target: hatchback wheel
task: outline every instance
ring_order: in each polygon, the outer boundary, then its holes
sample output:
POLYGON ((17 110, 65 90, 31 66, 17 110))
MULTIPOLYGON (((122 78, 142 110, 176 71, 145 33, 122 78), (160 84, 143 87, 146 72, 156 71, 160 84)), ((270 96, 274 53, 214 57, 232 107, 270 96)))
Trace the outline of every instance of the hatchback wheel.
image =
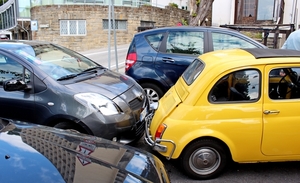
POLYGON ((188 176, 195 179, 209 179, 217 177, 223 171, 229 160, 229 156, 226 150, 223 145, 221 145, 218 141, 207 139, 202 140, 198 140, 190 144, 183 152, 180 159, 181 166, 188 176))
POLYGON ((158 102, 161 97, 163 96, 163 92, 158 86, 151 83, 143 83, 145 84, 141 84, 141 85, 145 92, 148 98, 150 103, 154 103, 158 102))

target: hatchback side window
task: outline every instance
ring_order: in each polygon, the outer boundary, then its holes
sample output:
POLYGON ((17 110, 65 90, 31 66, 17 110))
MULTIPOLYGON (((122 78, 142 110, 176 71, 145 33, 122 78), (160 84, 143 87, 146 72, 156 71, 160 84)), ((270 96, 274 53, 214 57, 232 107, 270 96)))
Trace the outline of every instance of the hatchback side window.
POLYGON ((300 67, 295 67, 293 68, 277 68, 270 71, 269 76, 269 98, 277 100, 280 99, 291 99, 300 98, 300 83, 299 79, 300 73, 300 67))
POLYGON ((27 83, 31 82, 30 81, 30 72, 23 67, 22 65, 15 61, 10 58, 3 56, 0 55, 0 86, 3 86, 4 82, 11 79, 15 79, 20 78, 26 82, 27 83))
POLYGON ((151 35, 146 36, 146 39, 151 46, 156 50, 158 51, 162 40, 163 38, 163 34, 159 33, 161 34, 157 34, 151 35))
POLYGON ((250 69, 248 70, 243 70, 231 73, 225 76, 218 81, 214 86, 211 91, 209 96, 209 100, 212 102, 228 102, 239 101, 256 101, 259 99, 260 89, 260 79, 261 77, 258 70, 250 69))
POLYGON ((233 49, 236 48, 256 48, 256 46, 242 39, 232 35, 221 33, 212 32, 213 46, 213 50, 233 49))
POLYGON ((199 55, 203 54, 204 50, 204 33, 202 32, 193 32, 185 31, 182 31, 178 32, 170 32, 167 39, 166 50, 167 53, 179 53, 188 54, 199 55))

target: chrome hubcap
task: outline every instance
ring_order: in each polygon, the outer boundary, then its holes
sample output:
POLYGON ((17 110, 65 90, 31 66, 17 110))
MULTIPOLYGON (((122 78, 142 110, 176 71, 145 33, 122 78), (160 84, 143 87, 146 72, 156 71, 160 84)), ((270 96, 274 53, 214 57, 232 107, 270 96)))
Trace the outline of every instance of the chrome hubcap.
POLYGON ((221 157, 220 155, 215 149, 207 147, 205 147, 198 149, 192 153, 189 159, 189 165, 192 170, 196 173, 198 174, 205 175, 212 173, 217 170, 220 165, 221 161, 221 157))
POLYGON ((150 103, 150 104, 153 103, 157 102, 159 101, 159 97, 158 93, 154 90, 150 88, 144 88, 144 90, 147 96, 150 103))

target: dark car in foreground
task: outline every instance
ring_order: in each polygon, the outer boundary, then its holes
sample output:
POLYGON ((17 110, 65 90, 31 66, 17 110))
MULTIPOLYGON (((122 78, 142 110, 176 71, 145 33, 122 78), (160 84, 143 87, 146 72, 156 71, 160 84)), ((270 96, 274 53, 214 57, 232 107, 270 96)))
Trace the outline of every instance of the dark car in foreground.
POLYGON ((1 167, 0 178, 0 182, 31 182, 46 183, 53 182, 57 183, 66 182, 70 183, 75 182, 93 183, 97 182, 106 183, 118 182, 131 183, 151 182, 160 183, 170 183, 169 177, 161 161, 155 156, 147 152, 139 150, 135 148, 115 142, 97 137, 55 128, 13 121, 0 118, 0 163, 1 167))
POLYGON ((267 48, 266 46, 248 37, 237 31, 231 29, 216 27, 201 27, 179 26, 177 27, 167 27, 148 30, 136 34, 133 38, 128 51, 125 64, 125 74, 136 80, 144 89, 149 98, 150 102, 157 102, 164 94, 168 89, 174 85, 183 72, 197 56, 210 51, 237 48, 267 48))
POLYGON ((110 70, 100 65, 72 50, 53 44, 45 42, 16 40, 14 41, 0 41, 0 116, 11 119, 35 123, 63 129, 73 129, 83 133, 89 134, 124 143, 130 143, 138 140, 144 133, 144 118, 148 115, 149 103, 144 91, 134 80, 127 76, 110 70))

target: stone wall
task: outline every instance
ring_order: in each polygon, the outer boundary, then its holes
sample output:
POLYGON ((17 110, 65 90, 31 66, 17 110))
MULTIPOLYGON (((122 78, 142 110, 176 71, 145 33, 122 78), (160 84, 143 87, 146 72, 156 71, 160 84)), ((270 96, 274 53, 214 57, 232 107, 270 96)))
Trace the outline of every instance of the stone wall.
MULTIPOLYGON (((47 24, 50 26, 42 28, 40 26, 37 31, 32 31, 32 40, 40 40, 52 42, 69 48, 78 51, 82 51, 104 47, 106 47, 108 43, 108 30, 103 30, 103 19, 108 19, 108 6, 96 5, 46 5, 44 6, 38 6, 31 8, 31 20, 38 20, 38 25, 43 25, 47 24), (87 34, 84 36, 60 36, 60 29, 59 20, 62 19, 73 20, 71 19, 80 20, 86 20, 86 26, 87 34)), ((116 20, 127 20, 127 30, 116 30, 116 37, 117 44, 126 44, 130 43, 133 36, 137 31, 137 29, 140 25, 141 21, 150 21, 155 22, 155 27, 166 26, 174 26, 183 18, 187 19, 189 14, 188 11, 170 7, 166 7, 165 9, 149 6, 143 6, 139 7, 114 7, 115 12, 114 15, 116 20)), ((112 30, 111 35, 111 43, 114 44, 114 36, 112 30)))

